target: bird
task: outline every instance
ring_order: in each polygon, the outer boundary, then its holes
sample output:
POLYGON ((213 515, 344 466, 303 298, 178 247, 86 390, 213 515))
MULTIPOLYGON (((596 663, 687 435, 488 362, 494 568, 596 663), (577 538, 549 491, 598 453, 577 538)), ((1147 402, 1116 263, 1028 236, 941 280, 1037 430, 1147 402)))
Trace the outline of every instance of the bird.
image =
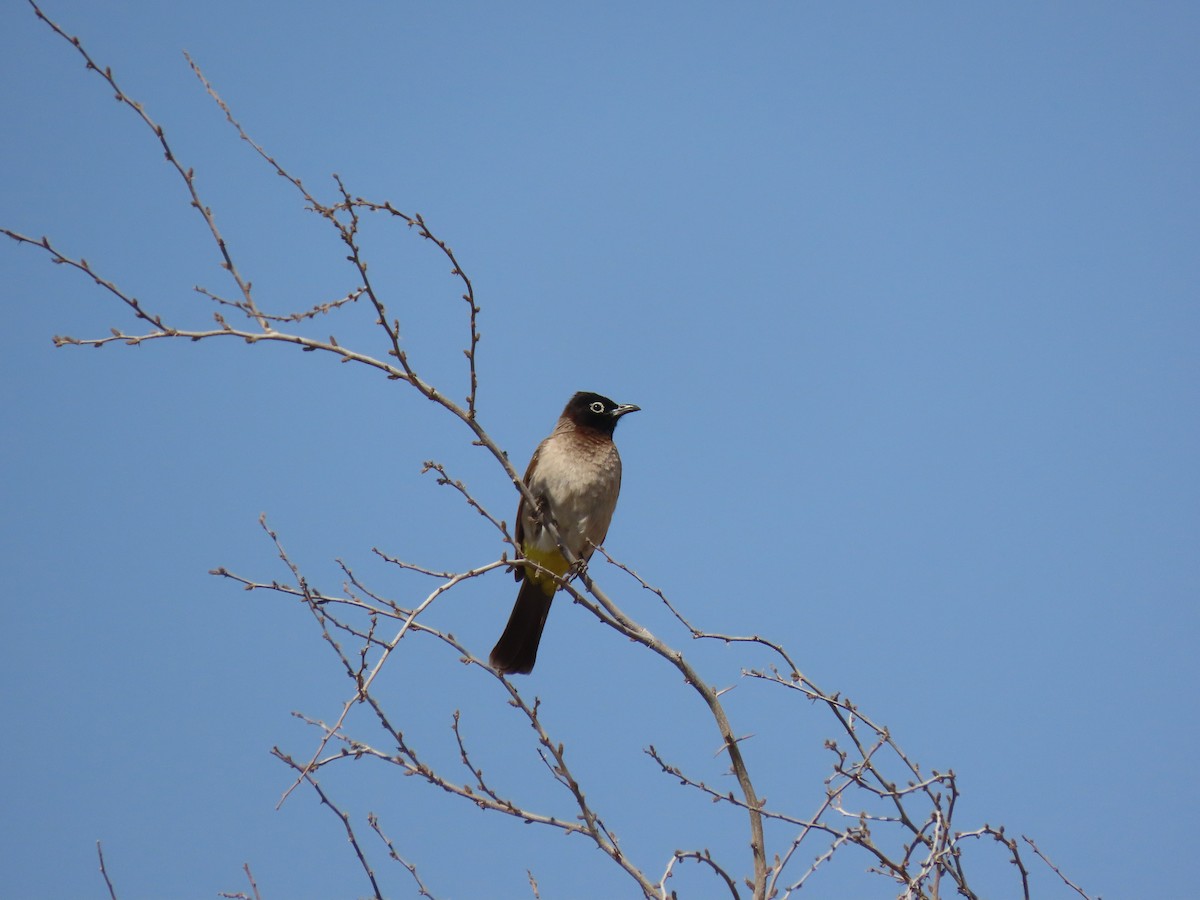
MULTIPOLYGON (((571 568, 542 521, 552 521, 573 558, 584 564, 606 537, 616 504, 621 484, 621 460, 612 436, 620 418, 641 408, 631 404, 620 405, 602 395, 581 390, 570 397, 552 433, 537 446, 523 478, 538 507, 534 510, 523 495, 517 510, 514 540, 523 557, 557 576, 564 576, 571 568)), ((513 572, 521 586, 507 625, 489 657, 490 666, 501 674, 529 674, 533 669, 544 626, 559 582, 545 571, 518 565, 513 572)))

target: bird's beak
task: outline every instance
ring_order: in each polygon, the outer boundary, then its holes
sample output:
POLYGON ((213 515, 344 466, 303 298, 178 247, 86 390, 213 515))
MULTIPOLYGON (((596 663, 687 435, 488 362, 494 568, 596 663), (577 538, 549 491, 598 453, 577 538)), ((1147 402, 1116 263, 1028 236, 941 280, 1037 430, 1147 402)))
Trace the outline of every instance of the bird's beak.
POLYGON ((628 413, 640 411, 640 407, 636 405, 629 404, 625 405, 619 405, 612 410, 611 414, 614 419, 618 419, 628 413))

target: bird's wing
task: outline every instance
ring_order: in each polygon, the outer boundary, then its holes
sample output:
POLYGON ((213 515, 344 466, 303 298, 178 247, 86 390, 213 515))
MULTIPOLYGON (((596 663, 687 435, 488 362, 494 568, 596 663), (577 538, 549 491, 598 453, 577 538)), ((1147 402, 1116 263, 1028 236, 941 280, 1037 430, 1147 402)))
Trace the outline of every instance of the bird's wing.
MULTIPOLYGON (((526 497, 522 494, 519 503, 515 521, 514 537, 516 544, 522 553, 525 541, 525 519, 526 497)), ((523 481, 527 487, 531 487, 531 477, 536 466, 546 441, 542 441, 535 450, 528 465, 523 481)), ((513 573, 519 582, 523 576, 523 569, 518 568, 513 573)))

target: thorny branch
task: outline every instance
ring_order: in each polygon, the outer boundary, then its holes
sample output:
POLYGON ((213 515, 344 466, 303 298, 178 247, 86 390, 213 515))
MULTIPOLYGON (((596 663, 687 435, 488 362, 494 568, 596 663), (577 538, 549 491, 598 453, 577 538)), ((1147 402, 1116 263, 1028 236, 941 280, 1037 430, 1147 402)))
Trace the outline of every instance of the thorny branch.
MULTIPOLYGON (((253 580, 219 568, 214 573, 253 591, 267 590, 298 602, 308 610, 353 688, 332 725, 306 715, 300 717, 321 733, 315 750, 298 760, 276 747, 273 753, 296 773, 280 802, 305 783, 339 819, 376 897, 384 893, 355 833, 352 816, 335 804, 316 777, 324 767, 362 758, 381 760, 480 808, 589 839, 651 899, 675 896, 666 885, 679 861, 693 861, 709 870, 733 898, 740 896, 732 865, 717 861, 707 849, 676 849, 656 882, 626 854, 573 773, 564 744, 553 738, 540 717, 540 700, 527 701, 512 681, 495 673, 449 632, 429 623, 438 600, 459 585, 500 567, 536 564, 521 559, 506 526, 438 462, 425 465, 492 525, 502 543, 516 552, 460 572, 441 571, 373 549, 378 556, 401 571, 438 580, 434 588, 408 607, 368 587, 345 562, 339 561, 346 578, 338 594, 313 587, 263 518, 262 525, 288 573, 288 582, 253 580), (489 779, 470 748, 459 710, 450 725, 468 781, 458 781, 427 762, 372 689, 381 671, 409 635, 436 641, 473 670, 501 685, 512 707, 533 727, 538 755, 577 811, 571 820, 536 810, 506 795, 489 779), (352 708, 367 706, 385 740, 378 746, 346 731, 352 708), (396 629, 389 638, 381 635, 390 622, 396 629)), ((411 388, 466 426, 473 444, 487 450, 513 487, 538 508, 516 469, 478 420, 479 307, 472 282, 451 247, 432 231, 422 216, 353 194, 335 174, 336 200, 324 202, 251 137, 190 56, 186 62, 242 140, 298 193, 305 207, 330 224, 352 268, 353 284, 339 299, 315 301, 294 312, 267 312, 255 301, 251 282, 241 274, 217 224, 217 215, 203 201, 195 171, 181 162, 164 129, 119 84, 111 70, 96 63, 80 41, 47 17, 34 0, 28 0, 36 15, 73 48, 154 137, 213 241, 218 263, 234 282, 234 298, 199 286, 195 292, 213 304, 213 328, 183 328, 173 325, 83 259, 64 252, 47 237, 35 238, 5 227, 0 233, 46 254, 52 263, 76 270, 125 306, 140 325, 134 334, 118 328, 99 338, 54 337, 57 346, 137 345, 155 340, 237 338, 250 345, 270 340, 336 356, 344 363, 363 365, 411 388), (360 240, 364 213, 382 213, 431 242, 449 263, 467 304, 467 393, 462 406, 416 373, 403 344, 399 320, 390 312, 383 292, 372 280, 360 240), (327 320, 368 307, 384 342, 384 359, 347 348, 332 336, 321 338, 281 328, 327 320), (247 325, 231 325, 221 310, 242 314, 247 325)), ((958 789, 953 771, 922 773, 888 732, 838 693, 825 692, 803 674, 783 647, 763 637, 716 634, 694 627, 659 587, 653 587, 624 564, 608 559, 657 597, 692 638, 765 649, 773 663, 741 672, 748 682, 782 688, 826 709, 846 746, 827 740, 833 766, 815 813, 808 817, 766 807, 759 797, 718 689, 704 680, 685 655, 627 615, 581 566, 575 579, 559 578, 562 589, 595 617, 665 660, 701 698, 718 730, 738 791, 721 790, 667 762, 652 745, 646 751, 666 775, 745 816, 749 834, 751 876, 744 880, 755 900, 797 893, 834 854, 853 846, 867 853, 871 870, 899 884, 904 898, 942 897, 946 878, 958 895, 975 898, 964 867, 964 842, 989 837, 1003 846, 1020 874, 1023 897, 1030 897, 1028 876, 1017 842, 991 826, 960 832, 953 826, 958 789), (824 836, 823 848, 804 872, 783 878, 785 871, 814 834, 824 836), (792 830, 784 854, 768 858, 764 820, 792 830)), ((400 855, 372 812, 366 819, 393 859, 408 871, 422 896, 433 897, 413 865, 400 855)), ((1025 837, 1035 854, 1070 887, 1087 897, 1025 837)), ((549 519, 544 524, 569 562, 576 562, 549 519)), ((115 900, 100 852, 101 871, 115 900)), ((259 891, 246 867, 255 898, 259 891)))

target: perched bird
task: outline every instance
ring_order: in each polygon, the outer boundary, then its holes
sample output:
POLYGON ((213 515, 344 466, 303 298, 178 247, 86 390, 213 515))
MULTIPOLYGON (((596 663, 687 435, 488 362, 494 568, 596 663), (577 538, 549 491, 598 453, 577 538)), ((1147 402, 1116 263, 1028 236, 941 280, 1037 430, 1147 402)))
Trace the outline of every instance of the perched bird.
MULTIPOLYGON (((586 561, 605 539, 619 494, 622 464, 612 436, 620 417, 640 409, 635 405, 619 405, 597 393, 578 392, 569 400, 553 432, 536 448, 523 480, 537 502, 538 511, 554 523, 565 545, 577 560, 586 561)), ((528 674, 533 670, 540 639, 558 583, 544 572, 528 567, 518 567, 514 573, 521 586, 506 628, 491 653, 490 665, 502 674, 528 674)), ((524 557, 558 576, 566 575, 569 565, 538 516, 522 496, 516 516, 515 541, 524 557)))

